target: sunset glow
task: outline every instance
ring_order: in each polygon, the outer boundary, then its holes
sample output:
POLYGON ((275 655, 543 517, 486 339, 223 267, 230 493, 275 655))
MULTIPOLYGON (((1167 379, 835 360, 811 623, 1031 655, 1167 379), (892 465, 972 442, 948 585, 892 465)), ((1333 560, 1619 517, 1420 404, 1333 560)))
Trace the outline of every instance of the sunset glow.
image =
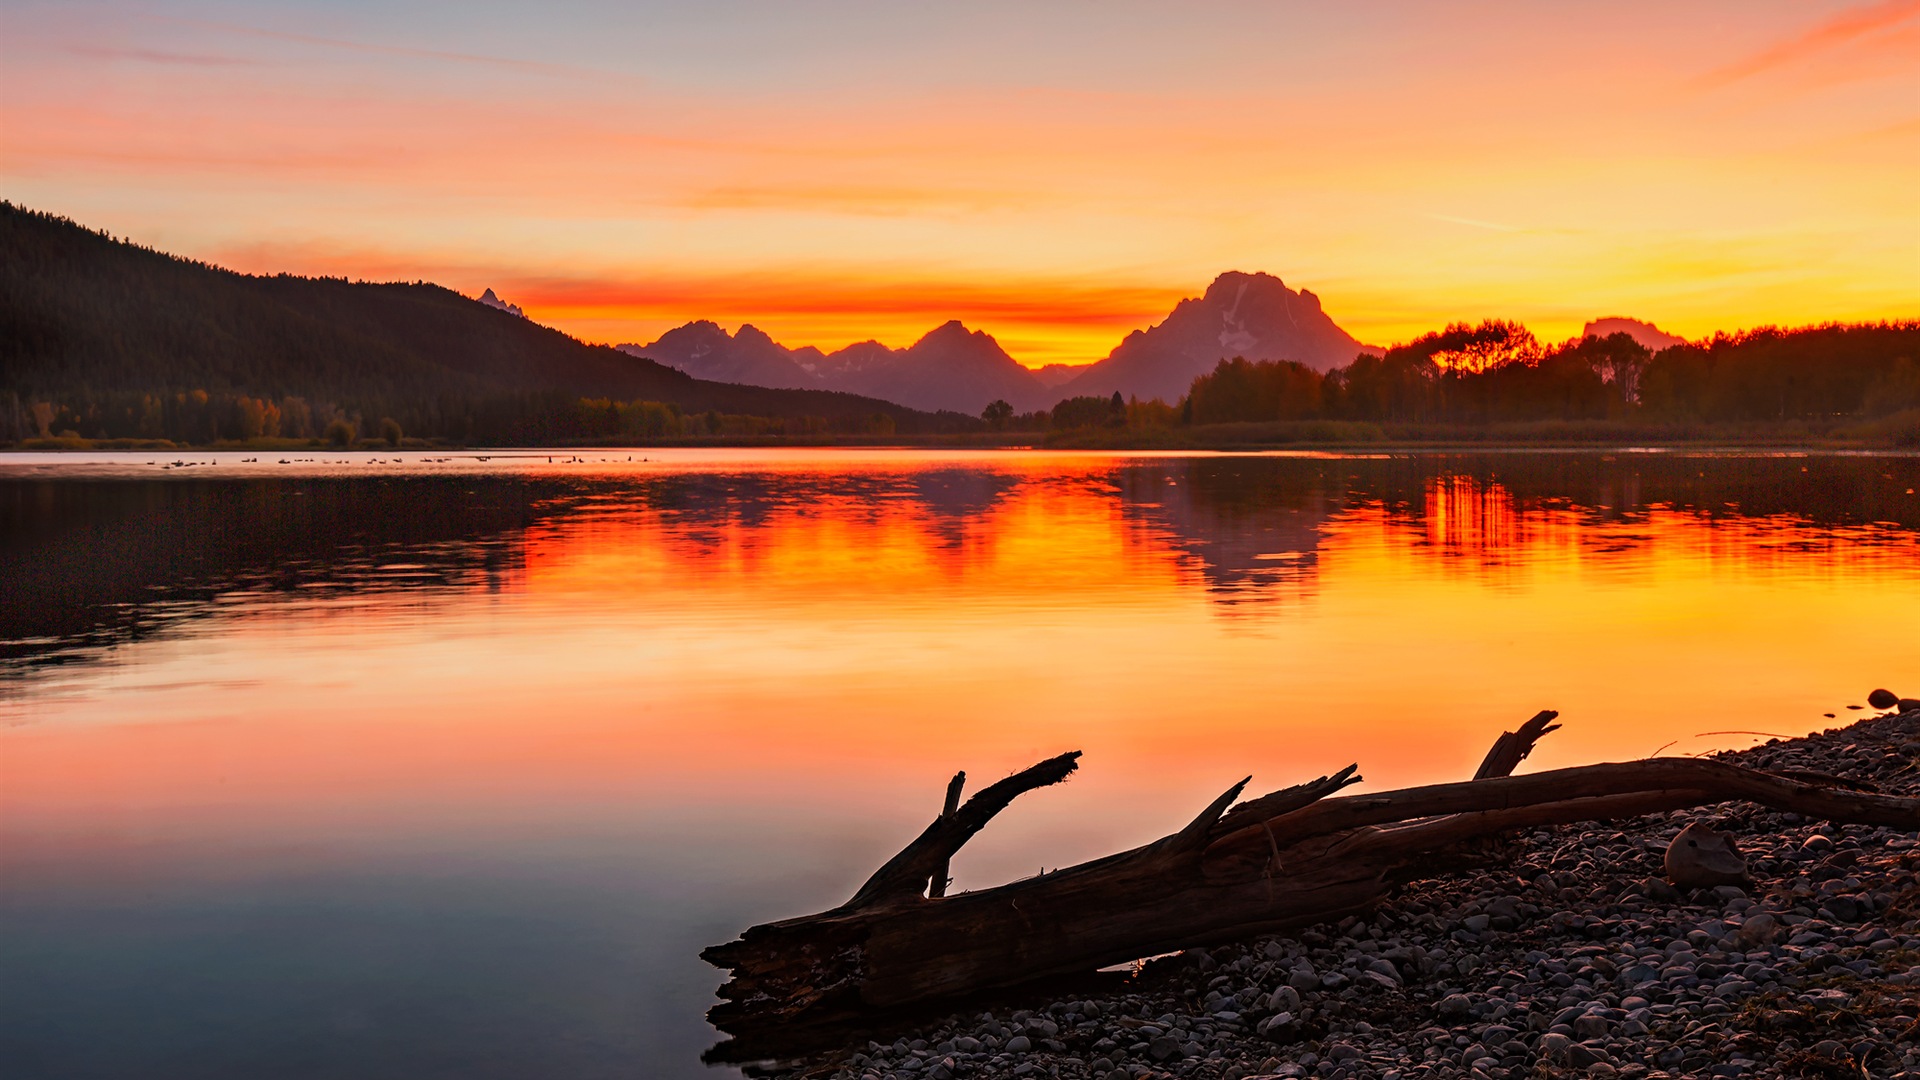
POLYGON ((1600 315, 1633 315, 1685 336, 1758 325, 1914 316, 1920 267, 1920 3, 1487 4, 970 6, 966 19, 938 7, 862 4, 562 5, 531 12, 484 6, 285 3, 13 4, 0 13, 0 184, 4 197, 167 250, 249 271, 437 281, 473 296, 490 286, 537 318, 594 342, 646 341, 690 318, 755 323, 789 345, 835 347, 870 336, 901 346, 950 317, 990 332, 1023 363, 1089 362, 1227 269, 1264 270, 1319 293, 1330 316, 1363 341, 1387 344, 1457 319, 1516 318, 1553 341, 1600 315))

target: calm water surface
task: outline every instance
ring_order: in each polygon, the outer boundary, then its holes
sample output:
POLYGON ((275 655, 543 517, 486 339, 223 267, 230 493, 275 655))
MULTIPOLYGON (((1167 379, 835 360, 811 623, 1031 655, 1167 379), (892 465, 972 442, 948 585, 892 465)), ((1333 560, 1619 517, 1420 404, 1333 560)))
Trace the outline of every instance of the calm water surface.
POLYGON ((1826 726, 1874 685, 1920 686, 1920 463, 1911 457, 1538 453, 1356 457, 623 450, 457 456, 228 454, 10 455, 0 465, 0 1076, 31 1077, 670 1077, 719 1075, 698 1065, 716 973, 694 955, 751 922, 833 905, 926 823, 956 767, 983 781, 1069 748, 1087 752, 1078 778, 1020 801, 956 860, 957 888, 990 885, 1162 836, 1248 771, 1265 791, 1360 761, 1371 788, 1466 777, 1497 732, 1548 706, 1567 722, 1527 767, 1705 750, 1826 726))

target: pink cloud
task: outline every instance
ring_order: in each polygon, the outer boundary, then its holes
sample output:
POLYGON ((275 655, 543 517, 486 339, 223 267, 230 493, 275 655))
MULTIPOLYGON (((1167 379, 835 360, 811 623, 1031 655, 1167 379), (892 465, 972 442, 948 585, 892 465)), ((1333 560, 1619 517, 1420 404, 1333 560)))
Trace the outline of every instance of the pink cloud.
POLYGON ((1710 73, 1701 80, 1702 85, 1709 87, 1723 86, 1808 59, 1856 42, 1867 41, 1920 15, 1920 0, 1884 0, 1884 2, 1847 11, 1794 36, 1710 73))

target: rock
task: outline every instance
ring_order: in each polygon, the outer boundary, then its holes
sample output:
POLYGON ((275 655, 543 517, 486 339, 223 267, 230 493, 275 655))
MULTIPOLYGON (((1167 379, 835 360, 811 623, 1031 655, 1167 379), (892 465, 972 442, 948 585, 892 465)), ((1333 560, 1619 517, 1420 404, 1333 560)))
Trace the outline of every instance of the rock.
POLYGON ((1017 1035, 1005 1041, 1004 1048, 1009 1053, 1026 1053, 1031 1051, 1032 1047, 1031 1039, 1024 1035, 1017 1035))
POLYGON ((1668 881, 1679 888, 1701 888, 1750 882, 1746 861, 1735 846, 1731 835, 1695 821, 1683 828, 1667 848, 1664 865, 1668 881))
POLYGON ((1466 995, 1455 993, 1442 998, 1436 1005, 1436 1011, 1443 1019, 1459 1019, 1469 1016, 1472 1011, 1472 1002, 1466 995))
POLYGON ((1599 1064, 1611 1065, 1609 1057, 1603 1049, 1584 1043, 1573 1043, 1568 1047, 1567 1062, 1573 1067, 1582 1069, 1599 1064))
POLYGON ((1878 709, 1885 709, 1893 707, 1899 700, 1899 696, 1889 690, 1883 688, 1879 688, 1872 691, 1868 696, 1869 705, 1878 709))
POLYGON ((1295 1033, 1296 1022, 1293 1012, 1282 1011, 1263 1021, 1255 1029, 1261 1035, 1279 1041, 1290 1039, 1295 1033))
POLYGON ((1302 1001, 1300 992, 1290 985, 1283 984, 1272 992, 1267 999, 1266 1008, 1276 1013, 1296 1011, 1300 1008, 1302 1001))
POLYGON ((1776 940, 1780 931, 1780 925, 1772 915, 1763 912, 1748 917, 1733 934, 1733 942, 1742 952, 1770 945, 1776 940))
POLYGON ((1569 1063, 1571 1048, 1574 1044, 1571 1038, 1565 1035, 1550 1032, 1541 1036, 1538 1045, 1538 1049, 1541 1056, 1556 1064, 1564 1065, 1569 1063))

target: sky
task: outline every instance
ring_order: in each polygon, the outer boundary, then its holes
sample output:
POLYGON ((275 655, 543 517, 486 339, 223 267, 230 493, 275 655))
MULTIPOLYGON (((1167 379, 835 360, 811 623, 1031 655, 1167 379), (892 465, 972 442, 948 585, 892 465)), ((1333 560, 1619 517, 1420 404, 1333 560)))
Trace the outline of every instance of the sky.
POLYGON ((172 252, 243 270, 438 282, 472 296, 490 287, 537 319, 594 342, 647 342, 691 318, 754 323, 789 345, 906 344, 951 317, 993 334, 1023 364, 1092 362, 1226 270, 1265 271, 1318 294, 1331 317, 1364 342, 1386 345, 1460 319, 1517 318, 1553 341, 1604 315, 1636 316, 1688 337, 1755 326, 1920 316, 1920 2, 1460 2, 923 3, 569 0, 530 4, 316 0, 0 3, 0 197, 172 252))

